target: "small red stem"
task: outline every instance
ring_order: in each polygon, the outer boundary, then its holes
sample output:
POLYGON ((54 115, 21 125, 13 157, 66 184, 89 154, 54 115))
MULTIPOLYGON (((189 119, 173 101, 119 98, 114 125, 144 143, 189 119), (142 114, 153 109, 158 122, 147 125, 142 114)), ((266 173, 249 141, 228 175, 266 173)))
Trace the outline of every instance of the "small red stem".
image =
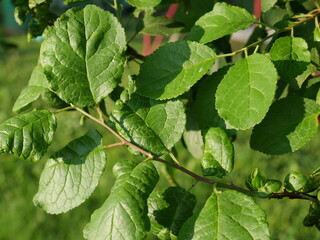
MULTIPOLYGON (((166 13, 166 17, 169 19, 172 19, 174 16, 179 6, 179 3, 174 3, 176 4, 171 4, 168 9, 166 13)), ((151 46, 151 50, 150 54, 156 50, 161 44, 162 40, 163 42, 164 36, 156 36, 151 46)))
POLYGON ((256 18, 256 19, 260 19, 261 13, 261 0, 255 0, 254 3, 254 14, 256 18))
POLYGON ((151 35, 143 35, 143 51, 142 49, 143 56, 147 56, 151 54, 152 53, 151 48, 151 44, 152 38, 151 40, 151 35))

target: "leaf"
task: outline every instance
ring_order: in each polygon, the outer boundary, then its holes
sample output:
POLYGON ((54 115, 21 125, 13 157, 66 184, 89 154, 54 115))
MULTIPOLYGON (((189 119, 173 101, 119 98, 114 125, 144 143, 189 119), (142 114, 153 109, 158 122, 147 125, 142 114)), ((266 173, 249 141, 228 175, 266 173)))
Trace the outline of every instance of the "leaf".
POLYGON ((264 176, 261 171, 257 168, 254 168, 246 181, 246 184, 248 188, 252 191, 256 191, 260 188, 264 186, 266 184, 266 180, 264 176))
POLYGON ((226 174, 232 171, 234 163, 234 149, 231 141, 225 131, 218 127, 210 128, 205 135, 205 145, 204 154, 201 160, 201 164, 203 168, 203 174, 206 176, 213 176, 222 177, 226 174))
POLYGON ((53 135, 55 131, 57 125, 55 116, 51 112, 44 110, 39 110, 19 115, 5 121, 0 124, 0 153, 10 153, 23 159, 34 162, 40 160, 41 158, 46 152, 53 139, 53 135))
POLYGON ((290 83, 292 87, 298 88, 297 82, 295 78, 300 75, 306 70, 309 63, 310 63, 311 55, 308 49, 308 46, 306 42, 303 38, 299 38, 290 36, 285 36, 287 37, 282 37, 276 40, 272 47, 270 51, 270 56, 276 67, 281 78, 285 80, 290 83))
POLYGON ((46 77, 43 72, 41 65, 37 65, 34 69, 33 71, 27 87, 23 89, 15 103, 13 107, 13 112, 18 112, 22 110, 29 104, 35 101, 45 89, 49 88, 49 84, 46 77))
POLYGON ((154 7, 158 5, 159 3, 160 5, 161 0, 126 0, 126 2, 127 2, 131 5, 135 7, 141 8, 154 7))
POLYGON ((179 31, 182 30, 182 27, 177 24, 173 19, 167 19, 169 18, 163 16, 159 16, 155 17, 151 15, 146 15, 143 19, 143 29, 139 32, 143 34, 148 34, 154 36, 160 35, 165 36, 169 36, 175 33, 181 32, 179 31))
POLYGON ((83 2, 88 1, 86 0, 63 0, 63 4, 66 5, 70 5, 83 2))
POLYGON ((192 109, 188 109, 187 114, 187 118, 186 129, 184 133, 183 134, 183 139, 186 146, 191 155, 196 158, 199 159, 202 157, 204 149, 203 150, 204 146, 203 139, 199 125, 196 119, 195 113, 192 109))
POLYGON ((251 148, 267 154, 282 154, 295 151, 301 147, 311 139, 316 134, 319 124, 317 119, 320 113, 320 105, 318 105, 312 100, 295 96, 291 96, 275 102, 271 107, 265 119, 258 125, 254 127, 250 141, 251 148))
POLYGON ((304 175, 295 171, 291 171, 286 177, 284 183, 284 187, 285 185, 286 190, 291 191, 298 191, 301 189, 306 185, 307 181, 307 177, 304 175))
POLYGON ((226 4, 227 3, 215 3, 213 10, 209 12, 201 17, 199 19, 191 29, 187 39, 194 41, 198 41, 201 43, 207 43, 220 38, 224 36, 229 35, 240 30, 245 29, 255 22, 255 19, 249 12, 242 8, 226 4))
POLYGON ((265 12, 272 8, 277 2, 277 0, 262 0, 262 4, 261 2, 262 6, 260 7, 262 7, 262 11, 265 12))
POLYGON ((183 224, 188 218, 192 216, 192 211, 196 203, 196 199, 194 195, 179 187, 171 187, 164 189, 160 190, 151 194, 148 200, 149 211, 149 215, 151 223, 151 232, 156 235, 161 239, 170 239, 170 235, 171 233, 177 236, 183 224))
POLYGON ((125 102, 118 100, 112 112, 111 118, 120 134, 129 141, 136 144, 152 153, 161 155, 171 149, 176 142, 180 139, 184 131, 186 122, 186 116, 184 112, 184 107, 182 102, 178 100, 166 101, 161 101, 148 99, 137 94, 133 94, 129 100, 125 102))
MULTIPOLYGON (((229 190, 230 191, 218 192, 213 192, 203 208, 195 222, 193 236, 188 238, 184 238, 184 240, 193 239, 191 240, 216 239, 227 239, 234 240, 232 239, 247 240, 251 239, 253 240, 260 239, 258 240, 270 239, 269 232, 267 225, 265 213, 263 211, 254 201, 251 197, 237 191, 229 190)), ((182 239, 179 235, 178 239, 182 239)))
POLYGON ((155 99, 168 99, 177 97, 190 89, 212 66, 214 62, 214 58, 216 55, 212 49, 204 45, 194 42, 183 41, 179 42, 175 42, 167 44, 161 47, 148 57, 147 57, 145 61, 141 66, 140 72, 136 80, 137 90, 138 93, 144 96, 155 99))
POLYGON ((197 119, 202 130, 206 130, 212 127, 219 127, 226 130, 227 133, 231 135, 234 134, 235 131, 226 125, 225 121, 219 116, 217 111, 215 108, 215 97, 217 88, 224 76, 228 71, 230 67, 226 66, 213 73, 211 76, 207 77, 200 82, 199 87, 197 91, 196 99, 193 106, 195 110, 197 119))
POLYGON ((231 67, 219 85, 216 94, 216 108, 220 116, 228 123, 235 128, 240 129, 247 129, 259 123, 265 116, 272 102, 275 93, 277 78, 277 73, 275 68, 267 56, 260 54, 254 54, 241 60, 231 67))
POLYGON ((92 214, 90 223, 87 224, 84 230, 84 237, 87 239, 116 240, 136 240, 145 239, 146 233, 150 228, 150 224, 148 216, 147 198, 157 183, 159 177, 155 167, 151 162, 144 162, 137 165, 133 162, 129 161, 121 161, 116 164, 113 169, 115 175, 117 179, 108 198, 103 205, 92 214))
POLYGON ((87 5, 84 9, 80 8, 73 8, 64 13, 47 32, 41 48, 41 63, 53 91, 64 101, 82 107, 96 104, 103 99, 108 96, 117 85, 123 71, 123 66, 125 59, 124 54, 126 47, 125 33, 117 19, 110 13, 103 10, 93 5, 87 5))
POLYGON ((105 167, 106 156, 102 147, 102 136, 95 130, 91 130, 81 137, 72 141, 69 144, 49 158, 40 177, 39 188, 33 200, 35 205, 44 209, 47 213, 54 214, 58 214, 66 212, 78 206, 86 200, 92 193, 96 187, 105 167))
POLYGON ((259 189, 259 191, 267 193, 274 193, 278 192, 281 188, 282 184, 281 181, 277 180, 269 179, 267 179, 265 185, 259 189))

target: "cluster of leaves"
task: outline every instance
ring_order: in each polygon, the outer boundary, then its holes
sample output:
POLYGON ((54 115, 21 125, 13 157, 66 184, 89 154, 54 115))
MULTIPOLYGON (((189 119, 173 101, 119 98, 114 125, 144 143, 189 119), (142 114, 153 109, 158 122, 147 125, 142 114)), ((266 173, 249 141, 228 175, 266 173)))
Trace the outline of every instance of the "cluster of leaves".
MULTIPOLYGON (((129 161, 119 161, 112 169, 117 180, 104 204, 92 214, 91 219, 83 231, 86 239, 145 239, 149 230, 161 239, 269 239, 269 232, 264 212, 249 195, 264 198, 285 198, 308 199, 312 203, 309 214, 304 221, 305 226, 319 226, 319 170, 315 170, 309 177, 296 172, 289 173, 284 182, 283 189, 281 181, 266 178, 255 168, 246 181, 247 190, 232 184, 224 177, 232 171, 234 166, 234 156, 233 141, 238 130, 253 129, 250 141, 251 148, 272 155, 289 153, 298 150, 314 136, 319 126, 320 104, 319 78, 314 76, 319 68, 319 41, 320 30, 317 19, 320 9, 317 1, 263 1, 263 13, 260 22, 245 9, 227 4, 223 1, 204 1, 200 4, 196 1, 126 0, 137 9, 133 12, 143 24, 138 24, 137 33, 169 35, 176 32, 181 33, 185 40, 165 44, 148 57, 130 55, 125 32, 120 18, 92 4, 83 8, 73 7, 58 18, 52 27, 46 28, 40 54, 39 64, 34 70, 28 85, 21 93, 12 110, 20 114, 0 124, 0 152, 10 153, 30 161, 37 161, 43 157, 52 141, 57 122, 54 114, 70 109, 77 110, 115 135, 121 141, 113 146, 126 145, 133 154, 143 154, 148 158, 139 164, 129 161), (163 163, 182 171, 196 179, 228 190, 222 191, 215 188, 200 212, 192 213, 196 202, 196 196, 177 185, 154 191, 159 175, 151 160, 163 163), (174 162, 166 160, 167 155, 173 156, 174 145, 182 138, 190 153, 200 160, 204 177, 187 170, 173 157, 174 162), (253 24, 257 25, 244 48, 231 53, 228 36, 253 24), (156 17, 156 13, 174 2, 179 2, 180 7, 174 20, 156 17), (35 110, 27 112, 41 95, 60 110, 35 110), (124 76, 128 81, 121 81, 126 63, 133 60, 140 64, 139 74, 135 76, 124 76), (239 53, 244 55, 241 60, 233 63, 231 57, 239 53), (209 74, 215 63, 219 70, 209 74)), ((39 189, 33 202, 49 213, 58 214, 71 210, 85 201, 93 192, 104 169, 107 157, 100 132, 93 130, 71 142, 48 159, 40 179, 39 189)), ((23 4, 30 11, 40 6, 49 11, 46 1, 34 4, 28 1, 23 4)), ((116 0, 113 7, 118 11, 118 5, 116 0)))
POLYGON ((29 38, 33 38, 36 37, 41 36, 45 28, 53 24, 57 17, 56 15, 52 13, 49 9, 52 0, 11 0, 15 7, 15 13, 14 13, 16 21, 19 25, 23 25, 27 21, 29 16, 32 17, 28 27, 29 38))

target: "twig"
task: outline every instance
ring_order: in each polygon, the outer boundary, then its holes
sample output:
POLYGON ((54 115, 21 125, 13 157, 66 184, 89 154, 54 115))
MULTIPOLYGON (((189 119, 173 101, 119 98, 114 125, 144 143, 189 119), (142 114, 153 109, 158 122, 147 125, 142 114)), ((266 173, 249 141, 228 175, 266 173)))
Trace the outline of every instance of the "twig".
POLYGON ((109 131, 123 143, 133 148, 150 158, 153 158, 153 156, 152 154, 137 146, 128 141, 121 136, 116 132, 109 126, 103 121, 94 117, 80 108, 77 107, 71 104, 72 107, 89 118, 98 123, 104 127, 109 131))
POLYGON ((121 142, 117 142, 119 143, 111 144, 103 147, 106 148, 104 149, 112 148, 125 145, 125 143, 121 142))

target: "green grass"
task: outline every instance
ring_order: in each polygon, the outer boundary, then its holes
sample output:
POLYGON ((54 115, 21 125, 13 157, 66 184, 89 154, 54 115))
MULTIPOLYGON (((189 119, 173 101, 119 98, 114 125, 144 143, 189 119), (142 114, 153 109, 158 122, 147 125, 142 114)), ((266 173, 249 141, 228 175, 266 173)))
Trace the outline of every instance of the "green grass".
MULTIPOLYGON (((114 180, 111 170, 114 163, 120 160, 132 159, 136 161, 142 159, 133 156, 124 148, 107 150, 107 164, 105 172, 101 179, 98 187, 88 201, 68 213, 59 215, 50 215, 33 205, 32 199, 37 190, 39 177, 46 159, 33 163, 26 162, 6 154, 0 154, 0 239, 37 240, 63 239, 74 240, 82 239, 82 229, 89 220, 92 212, 103 204, 113 184, 114 180)), ((288 172, 294 170, 307 174, 319 166, 320 146, 320 135, 318 134, 311 142, 295 153, 279 156, 268 156, 252 151, 249 147, 249 131, 239 133, 235 142, 236 157, 235 168, 231 176, 232 181, 238 185, 244 186, 244 180, 250 173, 253 168, 257 167, 261 169, 267 178, 283 180, 288 172)), ((22 89, 26 86, 32 70, 36 66, 40 44, 33 42, 27 43, 24 36, 7 39, 19 45, 18 49, 13 49, 1 52, 0 57, 1 66, 0 71, 0 121, 3 121, 14 115, 11 110, 14 102, 22 89)), ((269 221, 272 238, 278 240, 303 239, 320 239, 320 235, 316 228, 307 228, 302 226, 302 220, 308 210, 308 202, 304 201, 284 199, 286 200, 257 200, 265 210, 269 221)), ((80 114, 72 111, 58 114, 58 128, 55 135, 54 143, 50 148, 47 157, 65 145, 73 139, 84 134, 88 129, 97 127, 87 119, 85 126, 80 126, 80 114)), ((199 160, 192 158, 180 142, 177 146, 178 158, 184 166, 201 174, 199 160)), ((212 186, 204 183, 198 183, 191 190, 197 197, 196 211, 199 211, 211 192, 212 186)), ((194 183, 193 179, 180 172, 174 172, 176 181, 183 187, 188 188, 194 183)), ((103 129, 99 128, 100 132, 104 134, 104 140, 106 144, 113 143, 117 140, 103 129)), ((156 188, 168 186, 167 180, 163 177, 156 188)), ((156 164, 160 173, 164 171, 164 167, 160 164, 156 164)))

